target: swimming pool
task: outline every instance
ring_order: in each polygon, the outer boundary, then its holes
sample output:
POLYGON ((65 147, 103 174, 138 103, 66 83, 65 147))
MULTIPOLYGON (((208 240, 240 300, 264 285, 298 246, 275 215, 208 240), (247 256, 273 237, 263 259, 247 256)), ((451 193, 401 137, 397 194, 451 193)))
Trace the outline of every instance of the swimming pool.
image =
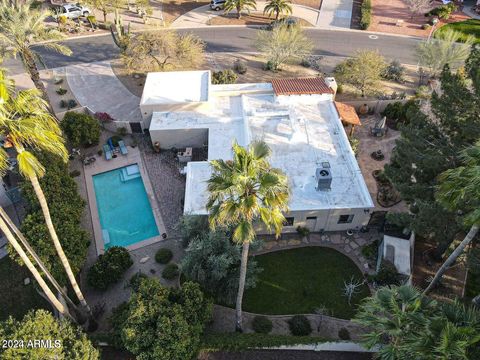
POLYGON ((112 246, 121 246, 126 247, 136 243, 159 235, 159 231, 156 224, 154 216, 142 179, 137 163, 125 167, 102 173, 93 176, 93 182, 95 194, 105 250, 112 246))

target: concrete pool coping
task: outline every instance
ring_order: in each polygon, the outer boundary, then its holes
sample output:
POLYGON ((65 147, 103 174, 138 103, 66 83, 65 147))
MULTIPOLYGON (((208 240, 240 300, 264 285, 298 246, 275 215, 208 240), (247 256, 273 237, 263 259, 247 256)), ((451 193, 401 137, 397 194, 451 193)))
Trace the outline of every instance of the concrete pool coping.
POLYGON ((96 161, 92 164, 84 166, 87 194, 92 221, 96 251, 98 255, 104 254, 105 250, 95 193, 93 181, 93 176, 102 173, 125 167, 131 165, 138 164, 145 190, 147 194, 149 201, 159 233, 159 235, 135 243, 126 247, 127 250, 131 251, 163 240, 161 234, 167 232, 163 222, 158 204, 154 194, 152 185, 145 167, 143 163, 141 154, 139 149, 128 146, 128 155, 117 154, 117 157, 107 161, 103 156, 96 156, 96 161))

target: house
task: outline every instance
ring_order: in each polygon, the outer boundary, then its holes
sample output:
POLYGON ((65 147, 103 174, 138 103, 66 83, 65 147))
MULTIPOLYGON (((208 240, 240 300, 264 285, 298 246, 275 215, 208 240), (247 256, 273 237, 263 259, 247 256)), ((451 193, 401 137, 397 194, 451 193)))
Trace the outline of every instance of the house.
MULTIPOLYGON (((140 106, 154 146, 163 149, 200 148, 207 149, 209 160, 221 158, 227 160, 232 158, 231 144, 235 140, 244 147, 255 139, 263 139, 272 150, 271 165, 285 171, 290 183, 291 197, 284 232, 294 232, 298 226, 306 226, 312 231, 336 231, 360 228, 368 223, 371 210, 374 206, 342 124, 334 99, 336 84, 333 78, 274 79, 269 83, 211 85, 209 70, 148 74, 140 106)), ((208 196, 206 182, 212 173, 208 161, 188 161, 185 166, 186 182, 184 214, 207 215, 205 206, 208 196)))

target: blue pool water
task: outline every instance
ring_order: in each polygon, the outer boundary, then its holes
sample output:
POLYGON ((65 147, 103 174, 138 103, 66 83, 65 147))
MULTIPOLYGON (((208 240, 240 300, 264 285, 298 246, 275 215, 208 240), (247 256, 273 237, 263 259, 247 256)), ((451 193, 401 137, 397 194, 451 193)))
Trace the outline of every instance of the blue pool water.
POLYGON ((159 231, 156 224, 151 206, 137 164, 121 168, 92 176, 95 192, 103 239, 106 249, 112 246, 121 246, 125 247, 146 239, 159 235, 159 231))

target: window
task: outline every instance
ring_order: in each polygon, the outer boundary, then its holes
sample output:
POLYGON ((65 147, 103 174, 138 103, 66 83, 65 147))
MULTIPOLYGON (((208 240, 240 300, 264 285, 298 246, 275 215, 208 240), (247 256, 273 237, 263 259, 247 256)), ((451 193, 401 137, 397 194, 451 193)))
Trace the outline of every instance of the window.
POLYGON ((293 226, 294 224, 294 217, 286 217, 285 219, 284 226, 293 226))
POLYGON ((307 217, 306 219, 307 221, 310 220, 316 221, 317 219, 317 217, 307 217))
POLYGON ((344 224, 351 223, 353 221, 354 215, 352 214, 350 215, 340 215, 339 217, 338 224, 344 224))

